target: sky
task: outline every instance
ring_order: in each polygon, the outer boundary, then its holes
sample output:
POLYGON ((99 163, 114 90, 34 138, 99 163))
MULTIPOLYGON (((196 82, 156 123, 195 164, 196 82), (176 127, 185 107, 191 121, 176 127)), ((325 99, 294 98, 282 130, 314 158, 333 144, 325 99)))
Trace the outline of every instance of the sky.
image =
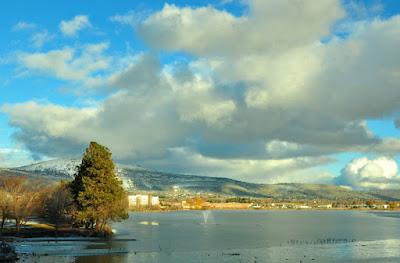
POLYGON ((287 182, 336 184, 356 189, 373 188, 400 188, 400 177, 398 169, 400 145, 400 2, 395 0, 379 1, 297 0, 131 1, 126 0, 114 1, 28 1, 17 0, 1 3, 0 14, 0 167, 13 167, 50 159, 80 157, 90 141, 96 141, 111 149, 115 162, 134 164, 163 171, 223 177, 258 183, 276 183, 287 182))

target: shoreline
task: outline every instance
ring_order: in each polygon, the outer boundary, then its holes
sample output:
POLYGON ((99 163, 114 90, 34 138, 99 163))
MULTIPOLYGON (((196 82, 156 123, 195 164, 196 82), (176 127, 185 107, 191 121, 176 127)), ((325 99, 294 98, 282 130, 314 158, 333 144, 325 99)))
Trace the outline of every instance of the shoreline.
POLYGON ((158 213, 171 212, 204 211, 350 211, 373 212, 400 212, 400 209, 393 210, 393 209, 365 209, 359 208, 361 209, 347 208, 328 208, 330 209, 322 208, 303 208, 305 209, 297 208, 288 208, 282 209, 278 208, 274 209, 266 208, 255 209, 253 208, 239 209, 229 208, 224 209, 222 208, 205 208, 203 209, 155 209, 149 210, 130 210, 129 213, 158 213))
POLYGON ((19 232, 16 231, 15 228, 5 228, 3 232, 0 235, 0 241, 15 242, 20 242, 18 241, 41 239, 45 238, 57 240, 65 239, 66 240, 74 239, 95 240, 104 240, 111 239, 113 235, 104 235, 104 233, 99 233, 92 229, 72 228, 61 228, 56 230, 49 224, 41 224, 41 227, 29 227, 29 224, 27 227, 21 228, 19 232))
MULTIPOLYGON (((25 253, 19 254, 19 258, 26 262, 38 262, 41 258, 52 259, 56 262, 62 258, 66 258, 74 259, 79 258, 86 259, 92 257, 96 259, 103 257, 107 259, 122 257, 126 260, 122 262, 157 262, 158 256, 168 260, 168 262, 179 262, 184 258, 186 262, 204 262, 203 259, 207 258, 213 260, 212 262, 223 259, 232 261, 234 259, 242 260, 246 262, 265 262, 260 260, 266 259, 270 263, 272 255, 274 262, 311 262, 332 262, 338 252, 345 253, 351 262, 377 262, 377 259, 382 259, 384 258, 394 260, 388 262, 397 262, 400 257, 397 253, 388 257, 382 257, 379 253, 375 253, 368 259, 363 256, 368 251, 377 251, 383 246, 387 246, 386 240, 379 240, 350 240, 341 242, 340 240, 323 243, 307 242, 307 241, 296 243, 287 242, 279 245, 269 245, 253 247, 244 247, 197 250, 183 251, 163 251, 155 249, 151 250, 136 250, 112 249, 114 250, 102 249, 101 251, 88 249, 76 251, 72 253, 65 253, 65 251, 43 251, 31 253, 25 253), (344 252, 355 250, 361 253, 354 255, 344 252), (191 261, 192 257, 200 260, 191 261), (287 254, 289 250, 291 253, 287 254)), ((400 239, 391 239, 390 249, 396 250, 399 243, 400 239)))

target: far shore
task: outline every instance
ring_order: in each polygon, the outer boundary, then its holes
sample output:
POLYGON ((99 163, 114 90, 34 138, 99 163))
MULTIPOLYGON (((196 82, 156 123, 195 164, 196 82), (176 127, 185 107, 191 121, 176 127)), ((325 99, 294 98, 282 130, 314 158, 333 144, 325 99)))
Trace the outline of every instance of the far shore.
POLYGON ((155 213, 172 212, 176 212, 199 211, 353 211, 376 212, 400 212, 400 209, 378 209, 358 208, 303 208, 305 209, 297 208, 260 208, 256 209, 252 208, 242 208, 238 209, 228 208, 225 209, 221 208, 205 208, 203 209, 152 209, 130 210, 129 213, 155 213))

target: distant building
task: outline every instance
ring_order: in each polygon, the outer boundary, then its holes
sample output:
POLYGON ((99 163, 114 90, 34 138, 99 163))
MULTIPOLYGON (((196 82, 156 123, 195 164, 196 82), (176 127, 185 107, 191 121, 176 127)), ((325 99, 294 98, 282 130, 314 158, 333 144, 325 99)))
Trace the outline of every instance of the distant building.
POLYGON ((159 197, 157 196, 153 196, 150 194, 138 194, 136 195, 130 195, 128 196, 129 202, 129 207, 132 208, 152 207, 159 206, 160 204, 159 197))
POLYGON ((136 195, 128 195, 129 207, 131 207, 136 206, 137 200, 137 199, 136 195))
POLYGON ((330 209, 332 208, 332 204, 322 204, 317 206, 319 207, 317 208, 321 208, 330 209))
POLYGON ((154 206, 159 206, 160 204, 159 197, 157 196, 152 196, 151 199, 151 205, 154 206))
POLYGON ((312 208, 310 206, 306 205, 296 205, 295 208, 300 209, 307 209, 312 208))

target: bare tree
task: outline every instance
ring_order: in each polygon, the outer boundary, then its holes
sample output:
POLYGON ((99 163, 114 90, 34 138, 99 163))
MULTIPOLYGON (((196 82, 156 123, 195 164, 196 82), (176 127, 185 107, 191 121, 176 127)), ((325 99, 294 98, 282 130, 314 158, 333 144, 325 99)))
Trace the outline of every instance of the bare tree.
POLYGON ((41 195, 41 188, 42 184, 39 182, 33 182, 29 181, 27 177, 23 176, 3 176, 0 180, 0 187, 6 195, 8 199, 6 207, 6 212, 7 218, 11 218, 15 220, 15 226, 17 231, 21 230, 20 229, 21 223, 24 223, 28 217, 32 215, 35 210, 40 207, 39 202, 41 195))
POLYGON ((44 215, 50 223, 54 223, 56 230, 61 223, 65 222, 70 218, 68 218, 71 207, 72 209, 73 201, 72 197, 68 183, 61 182, 53 188, 48 196, 45 201, 45 207, 44 215))
POLYGON ((10 218, 9 208, 10 204, 10 197, 7 192, 3 191, 5 190, 0 189, 0 208, 1 220, 0 233, 2 233, 4 228, 5 221, 9 218, 10 218))

